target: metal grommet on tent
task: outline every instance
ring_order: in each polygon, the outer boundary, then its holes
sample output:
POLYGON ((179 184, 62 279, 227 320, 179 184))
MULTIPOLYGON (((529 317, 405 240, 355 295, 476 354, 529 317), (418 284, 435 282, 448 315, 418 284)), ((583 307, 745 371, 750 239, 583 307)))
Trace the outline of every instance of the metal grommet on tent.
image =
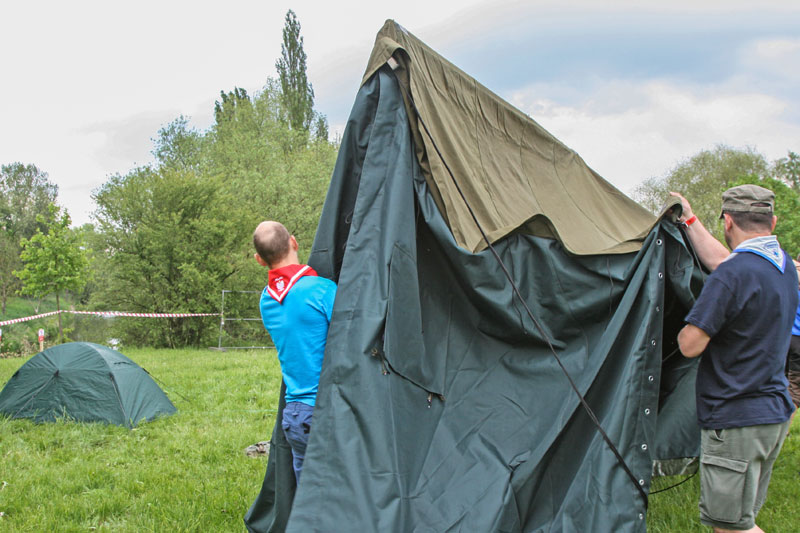
POLYGON ((642 444, 641 447, 643 451, 646 451, 648 448, 647 444, 642 444))
POLYGON ((644 515, 643 513, 639 513, 639 515, 638 515, 640 520, 643 520, 644 519, 644 515))
POLYGON ((660 312, 660 306, 656 306, 655 310, 657 313, 660 312))
POLYGON ((657 343, 655 339, 653 339, 652 341, 651 339, 651 344, 652 346, 656 346, 657 343))
POLYGON ((649 408, 645 408, 644 413, 647 416, 649 416, 650 412, 651 412, 649 408))
POLYGON ((658 278, 661 279, 663 279, 663 272, 659 272, 658 274, 658 278))
POLYGON ((656 240, 656 244, 660 246, 664 242, 660 238, 656 240))
POLYGON ((639 481, 639 485, 643 486, 645 482, 643 481, 645 480, 641 479, 639 481))
POLYGON ((651 375, 649 376, 648 377, 648 381, 652 382, 654 381, 654 377, 655 376, 651 375))

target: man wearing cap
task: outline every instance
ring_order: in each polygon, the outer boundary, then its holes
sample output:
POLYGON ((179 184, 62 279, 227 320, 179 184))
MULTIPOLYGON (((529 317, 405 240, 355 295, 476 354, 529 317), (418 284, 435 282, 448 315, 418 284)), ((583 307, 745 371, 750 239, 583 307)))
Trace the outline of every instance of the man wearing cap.
POLYGON ((281 424, 286 438, 292 450, 295 479, 299 482, 307 445, 331 316, 337 287, 333 281, 318 276, 312 268, 299 262, 297 241, 280 222, 264 220, 254 231, 253 240, 256 251, 254 257, 260 265, 269 268, 267 285, 261 295, 260 306, 262 320, 276 347, 286 389, 285 402, 281 424))
POLYGON ((701 428, 701 451, 700 462, 701 484, 700 509, 701 521, 718 532, 737 531, 762 531, 754 521, 765 500, 772 467, 780 451, 794 408, 788 393, 784 371, 792 326, 798 304, 798 278, 793 264, 772 234, 777 220, 774 214, 774 194, 770 190, 754 185, 743 185, 724 191, 722 204, 725 238, 732 254, 713 238, 692 213, 689 203, 679 194, 684 209, 680 219, 686 226, 686 232, 701 261, 712 272, 678 336, 681 352, 687 357, 703 356, 699 364, 696 383, 696 398, 698 421, 701 428))

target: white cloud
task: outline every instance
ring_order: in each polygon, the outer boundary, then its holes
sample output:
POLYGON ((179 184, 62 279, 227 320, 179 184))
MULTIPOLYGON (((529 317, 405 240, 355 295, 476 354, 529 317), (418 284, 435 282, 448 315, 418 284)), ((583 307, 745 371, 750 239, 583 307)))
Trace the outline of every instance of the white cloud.
POLYGON ((565 144, 580 154, 589 165, 623 191, 629 193, 639 182, 649 177, 662 175, 677 162, 718 144, 740 147, 751 146, 771 159, 785 156, 789 149, 798 149, 790 143, 800 138, 800 125, 785 119, 786 102, 772 96, 720 87, 688 86, 666 81, 649 81, 640 84, 629 82, 611 82, 591 98, 573 106, 566 106, 537 95, 553 93, 552 87, 536 86, 515 92, 510 97, 510 101, 533 118, 565 144), (597 99, 597 95, 614 95, 613 100, 597 99), (627 106, 619 106, 620 102, 629 102, 627 106))
POLYGON ((740 60, 743 67, 752 71, 754 75, 758 77, 757 81, 768 82, 800 82, 800 38, 775 38, 756 40, 749 43, 740 51, 740 60))
MULTIPOLYGON (((652 4, 638 0, 458 0, 411 0, 391 5, 356 0, 328 3, 311 0, 242 1, 231 5, 205 0, 143 0, 125 5, 100 0, 1 2, 0 58, 6 77, 0 87, 0 164, 18 161, 39 165, 60 187, 60 198, 78 223, 88 220, 90 192, 113 173, 123 173, 150 160, 151 141, 160 126, 182 114, 192 117, 192 125, 202 129, 212 124, 214 98, 237 85, 255 93, 274 72, 274 62, 280 54, 281 30, 287 9, 293 9, 300 19, 318 109, 329 116, 333 133, 341 130, 355 95, 376 34, 386 18, 393 18, 447 58, 483 39, 504 56, 508 38, 534 31, 567 29, 579 37, 584 27, 596 36, 645 21, 683 30, 706 26, 720 14, 720 27, 748 28, 752 20, 769 29, 771 21, 796 19, 800 3, 781 0, 676 0, 652 4)), ((511 99, 583 156, 597 170, 625 190, 641 179, 664 171, 678 160, 716 143, 752 144, 772 158, 785 155, 786 143, 798 139, 799 110, 786 102, 797 95, 799 43, 796 32, 751 41, 737 52, 741 70, 718 87, 688 86, 672 81, 650 81, 641 85, 623 81, 569 87, 531 86, 516 91, 511 99), (794 115, 794 124, 783 115, 794 115)), ((511 66, 526 75, 525 84, 536 78, 535 69, 517 63, 511 66)), ((580 42, 571 55, 565 54, 562 61, 575 61, 580 42)), ((519 79, 511 69, 503 80, 519 79)))
POLYGON ((120 119, 91 123, 79 129, 79 134, 98 137, 103 140, 95 146, 93 154, 97 161, 105 168, 129 167, 149 163, 152 158, 150 153, 153 147, 153 140, 157 135, 158 130, 179 116, 180 112, 175 110, 144 112, 120 119))

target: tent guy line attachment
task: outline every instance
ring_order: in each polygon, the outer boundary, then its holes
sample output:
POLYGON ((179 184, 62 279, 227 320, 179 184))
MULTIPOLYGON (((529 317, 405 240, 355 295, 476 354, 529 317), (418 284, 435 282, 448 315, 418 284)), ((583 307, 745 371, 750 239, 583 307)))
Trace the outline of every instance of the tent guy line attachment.
MULTIPOLYGON (((549 337, 539 322, 535 317, 522 296, 507 267, 489 239, 455 177, 421 115, 408 89, 399 77, 394 76, 407 101, 411 106, 418 119, 463 201, 483 239, 512 287, 512 291, 524 308, 528 316, 534 324, 546 342, 557 363, 577 396, 584 410, 596 427, 598 431, 642 497, 646 510, 648 506, 648 497, 643 486, 643 480, 639 480, 634 474, 604 429, 595 414, 586 401, 558 355, 549 337)), ((392 61, 387 61, 388 66, 394 71, 396 67, 392 65, 392 61)), ((397 65, 397 60, 391 58, 397 65)))
POLYGON ((171 390, 174 392, 184 400, 190 403, 193 402, 179 392, 168 387, 165 383, 155 376, 151 374, 148 370, 143 367, 141 369, 158 383, 163 386, 163 388, 171 390))

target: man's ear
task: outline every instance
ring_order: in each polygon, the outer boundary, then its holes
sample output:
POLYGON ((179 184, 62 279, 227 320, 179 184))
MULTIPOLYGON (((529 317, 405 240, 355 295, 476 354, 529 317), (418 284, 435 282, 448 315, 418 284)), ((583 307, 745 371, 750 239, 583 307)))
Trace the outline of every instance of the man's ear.
POLYGON ((299 245, 296 239, 292 234, 290 237, 290 245, 296 253, 299 249, 299 245))
POLYGON ((254 257, 259 264, 264 267, 268 267, 268 263, 257 253, 254 253, 254 257))
POLYGON ((771 228, 770 232, 773 233, 777 222, 777 216, 774 216, 773 214, 771 228))
POLYGON ((723 216, 724 220, 724 226, 727 231, 730 231, 733 226, 733 218, 729 215, 726 212, 723 216))

